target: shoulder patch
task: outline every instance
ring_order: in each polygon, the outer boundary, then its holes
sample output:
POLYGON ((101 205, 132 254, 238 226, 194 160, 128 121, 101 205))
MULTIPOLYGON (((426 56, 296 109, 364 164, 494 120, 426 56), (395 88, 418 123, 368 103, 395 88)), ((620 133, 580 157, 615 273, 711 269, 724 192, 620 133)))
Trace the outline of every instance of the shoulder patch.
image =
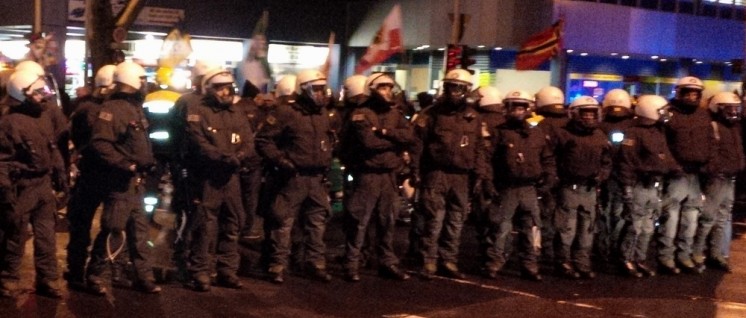
POLYGON ((271 125, 275 125, 277 123, 277 119, 274 116, 270 115, 266 118, 266 120, 267 124, 271 125))
POLYGON ((360 113, 358 114, 354 114, 351 119, 353 121, 364 121, 365 119, 365 115, 360 113))
POLYGON ((200 115, 196 114, 189 114, 187 117, 187 122, 199 122, 200 120, 200 115))
POLYGON ((112 121, 113 119, 113 114, 109 112, 105 111, 101 111, 99 114, 98 118, 105 121, 112 121))
POLYGON ((621 144, 625 146, 630 146, 630 147, 635 145, 635 143, 636 143, 634 139, 631 139, 625 138, 622 142, 621 144))

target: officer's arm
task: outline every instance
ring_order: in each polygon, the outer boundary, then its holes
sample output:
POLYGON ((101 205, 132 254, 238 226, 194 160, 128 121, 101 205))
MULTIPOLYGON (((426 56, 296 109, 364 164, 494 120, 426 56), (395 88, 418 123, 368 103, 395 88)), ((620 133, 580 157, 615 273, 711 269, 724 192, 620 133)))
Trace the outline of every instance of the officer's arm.
POLYGON ((372 122, 374 114, 366 114, 366 112, 359 110, 355 110, 351 115, 350 120, 352 124, 351 127, 357 137, 356 139, 362 144, 363 148, 368 149, 385 150, 390 148, 393 146, 391 142, 385 139, 385 135, 388 131, 372 122))
MULTIPOLYGON (((492 180, 491 165, 491 155, 488 150, 489 148, 486 143, 482 142, 476 142, 475 145, 476 157, 475 172, 478 178, 482 180, 492 180)), ((478 132, 479 136, 482 137, 481 132, 478 132)), ((481 123, 479 127, 482 127, 481 123)))
MULTIPOLYGON (((544 137, 542 140, 543 142, 543 146, 540 154, 541 158, 542 173, 544 178, 543 182, 547 184, 546 188, 551 188, 558 183, 557 170, 556 159, 555 154, 551 146, 551 143, 548 138, 544 137)), ((542 131, 542 135, 545 136, 544 134, 542 131)))
POLYGON ((187 111, 186 126, 187 136, 192 144, 195 145, 200 157, 207 159, 209 161, 218 162, 222 162, 227 155, 210 142, 206 135, 209 133, 206 126, 207 125, 203 116, 197 112, 190 108, 187 111))
POLYGON ((611 174, 611 171, 613 167, 612 156, 613 152, 612 150, 612 146, 608 140, 604 136, 604 140, 606 140, 606 142, 602 150, 601 155, 601 162, 599 174, 597 177, 599 182, 603 182, 607 180, 611 174))
POLYGON ((638 139, 632 132, 627 132, 623 141, 622 141, 617 160, 619 160, 619 179, 623 186, 634 186, 636 179, 636 175, 637 167, 641 164, 639 158, 640 148, 638 139))
POLYGON ((135 165, 135 161, 129 158, 117 149, 116 144, 126 132, 128 124, 125 119, 113 112, 107 108, 103 108, 100 112, 98 117, 93 126, 92 136, 90 144, 92 148, 101 158, 105 162, 109 165, 124 170, 131 170, 131 166, 135 165))
POLYGON ((396 115, 396 125, 389 132, 388 127, 384 137, 398 144, 399 145, 407 147, 414 144, 416 142, 414 132, 411 125, 401 113, 397 111, 394 111, 396 115))
POLYGON ((11 136, 11 128, 8 121, 2 120, 0 123, 0 190, 4 191, 4 190, 12 186, 14 180, 10 180, 13 173, 13 167, 16 165, 15 160, 15 148, 13 140, 11 136))
MULTIPOLYGON (((240 121, 245 124, 240 125, 239 133, 241 137, 241 144, 239 152, 243 154, 243 158, 238 158, 242 160, 244 159, 255 157, 256 153, 255 149, 254 132, 254 127, 248 122, 240 121)), ((243 118, 247 118, 246 112, 243 112, 243 118)))
POLYGON ((428 117, 431 115, 424 113, 426 112, 421 112, 414 119, 414 126, 413 128, 415 136, 415 143, 412 149, 411 158, 412 156, 412 163, 413 169, 417 172, 419 172, 421 165, 421 161, 423 156, 424 148, 424 144, 429 137, 430 121, 428 117))
POLYGON ((281 137, 285 128, 285 121, 281 118, 282 112, 278 109, 274 115, 267 116, 264 123, 256 135, 255 141, 257 153, 273 164, 276 164, 285 157, 284 152, 277 147, 277 143, 281 137))

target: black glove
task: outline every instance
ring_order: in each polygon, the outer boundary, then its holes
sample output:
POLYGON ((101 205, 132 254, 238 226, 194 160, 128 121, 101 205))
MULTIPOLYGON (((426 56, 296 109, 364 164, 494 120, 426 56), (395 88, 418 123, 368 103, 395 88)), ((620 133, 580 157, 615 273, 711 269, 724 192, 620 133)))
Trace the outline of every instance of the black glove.
POLYGON ((622 197, 624 202, 631 202, 633 199, 633 190, 632 186, 624 186, 623 191, 622 197))
POLYGON ((222 162, 225 164, 230 168, 238 168, 240 165, 240 160, 234 155, 225 155, 224 157, 223 155, 222 162))
POLYGON ((484 180, 483 182, 482 180, 482 196, 486 199, 494 200, 495 199, 499 198, 499 194, 495 187, 494 186, 493 182, 492 182, 488 180, 484 180))
POLYGON ((285 173, 292 174, 294 174, 297 170, 293 162, 286 158, 282 158, 277 162, 276 167, 281 171, 285 173))
POLYGON ((409 179, 409 184, 414 188, 418 188, 421 184, 421 180, 420 175, 418 171, 414 171, 410 174, 409 179))

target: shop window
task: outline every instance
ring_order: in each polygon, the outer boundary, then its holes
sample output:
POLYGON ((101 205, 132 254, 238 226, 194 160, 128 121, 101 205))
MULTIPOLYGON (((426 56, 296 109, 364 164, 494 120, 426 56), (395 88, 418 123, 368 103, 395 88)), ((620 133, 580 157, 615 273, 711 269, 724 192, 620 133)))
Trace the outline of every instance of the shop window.
POLYGON ((693 2, 686 1, 682 1, 678 0, 679 9, 679 13, 694 14, 695 14, 695 6, 693 2))
POLYGON ((619 4, 627 6, 631 6, 633 7, 637 6, 637 0, 620 0, 619 3, 619 4))
POLYGON ((718 7, 718 5, 714 4, 701 4, 700 10, 699 11, 699 15, 704 16, 713 17, 717 17, 718 7))

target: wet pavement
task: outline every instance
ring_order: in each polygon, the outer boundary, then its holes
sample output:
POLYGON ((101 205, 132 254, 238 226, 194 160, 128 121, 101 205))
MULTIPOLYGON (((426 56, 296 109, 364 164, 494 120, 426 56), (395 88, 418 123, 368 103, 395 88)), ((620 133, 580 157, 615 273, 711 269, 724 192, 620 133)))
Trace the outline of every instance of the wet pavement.
MULTIPOLYGON (((537 283, 519 279, 516 265, 510 264, 495 281, 478 276, 474 227, 465 226, 460 268, 468 275, 464 280, 441 278, 427 281, 414 277, 408 281, 398 282, 378 277, 374 267, 362 270, 362 281, 355 283, 344 282, 338 258, 343 252, 342 234, 339 220, 332 219, 327 235, 329 267, 335 279, 328 283, 313 281, 300 274, 288 275, 283 286, 267 282, 258 266, 259 242, 242 243, 242 266, 240 273, 244 287, 240 290, 215 287, 209 292, 199 293, 183 287, 176 279, 170 260, 171 214, 160 214, 155 219, 161 226, 152 227, 153 246, 157 271, 163 290, 161 294, 149 295, 123 288, 112 288, 107 296, 100 297, 64 288, 64 299, 58 301, 33 294, 32 250, 30 242, 24 264, 22 285, 27 291, 15 299, 0 299, 0 316, 5 317, 471 317, 746 317, 746 223, 738 216, 734 226, 735 237, 731 251, 731 262, 735 270, 729 274, 709 269, 703 274, 686 274, 638 279, 621 277, 611 269, 599 268, 600 274, 595 280, 567 280, 553 275, 548 264, 543 265, 544 282, 537 283)), ((58 256, 61 274, 64 267, 64 250, 69 236, 62 231, 58 236, 58 256)), ((406 248, 407 226, 397 228, 397 252, 402 256, 406 248)), ((404 267, 414 271, 415 266, 405 263, 404 267)))

